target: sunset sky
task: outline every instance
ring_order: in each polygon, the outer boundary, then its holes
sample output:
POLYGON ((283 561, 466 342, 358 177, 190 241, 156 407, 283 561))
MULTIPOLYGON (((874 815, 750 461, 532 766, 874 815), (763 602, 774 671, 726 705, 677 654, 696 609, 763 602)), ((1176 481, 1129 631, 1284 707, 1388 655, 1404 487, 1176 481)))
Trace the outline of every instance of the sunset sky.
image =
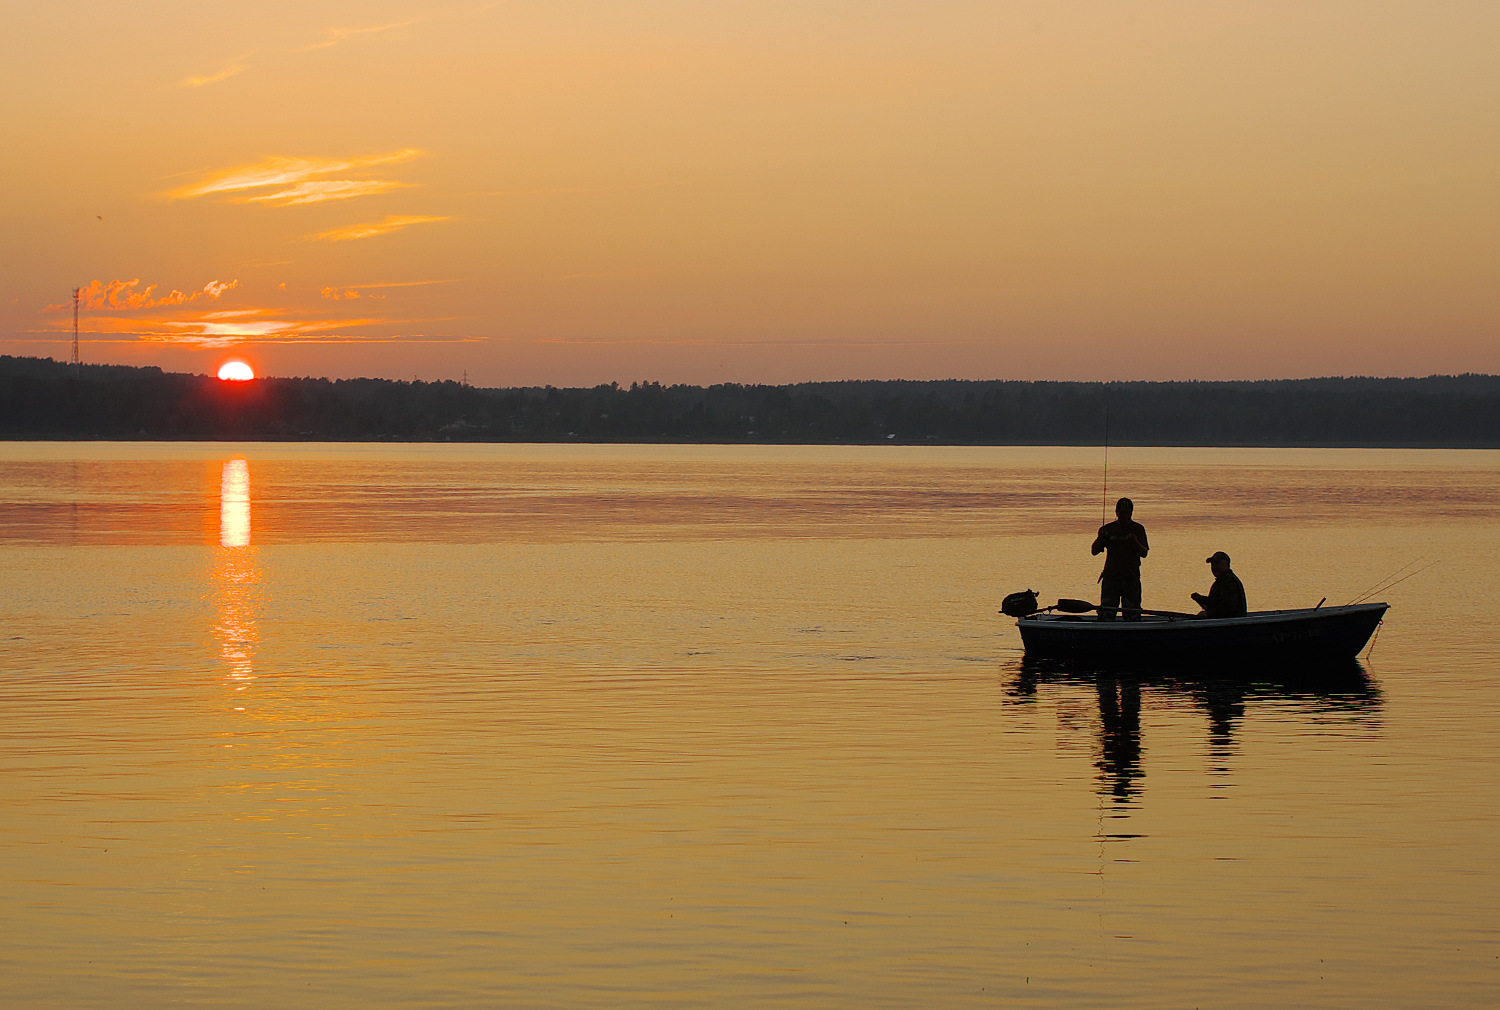
POLYGON ((87 2, 11 5, 0 45, 0 126, 6 143, 0 204, 0 354, 69 356, 73 289, 81 287, 83 359, 209 373, 234 354, 263 374, 459 378, 483 385, 764 382, 851 378, 1212 379, 1500 371, 1500 3, 1357 0, 1118 2, 967 0, 526 0, 206 5, 165 0, 139 5, 87 2))

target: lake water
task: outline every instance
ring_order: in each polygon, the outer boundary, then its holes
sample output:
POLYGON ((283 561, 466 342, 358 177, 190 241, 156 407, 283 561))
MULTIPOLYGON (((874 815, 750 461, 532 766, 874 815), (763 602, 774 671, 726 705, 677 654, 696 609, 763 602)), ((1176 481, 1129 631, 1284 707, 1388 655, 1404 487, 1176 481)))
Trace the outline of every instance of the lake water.
POLYGON ((545 446, 7 443, 0 458, 0 1005, 34 1007, 1478 1007, 1500 1003, 1500 647, 1492 582, 1500 571, 1500 452, 1111 449, 1106 493, 1099 450, 1042 448, 545 446), (1154 546, 1144 565, 1145 606, 1181 610, 1211 581, 1204 558, 1218 548, 1233 554, 1253 609, 1346 602, 1405 572, 1417 573, 1380 594, 1393 608, 1357 671, 1307 683, 1270 668, 1248 682, 1154 678, 1122 683, 1024 666, 1014 623, 995 614, 1006 592, 1091 598, 1099 563, 1087 553, 1104 499, 1130 494, 1154 546))

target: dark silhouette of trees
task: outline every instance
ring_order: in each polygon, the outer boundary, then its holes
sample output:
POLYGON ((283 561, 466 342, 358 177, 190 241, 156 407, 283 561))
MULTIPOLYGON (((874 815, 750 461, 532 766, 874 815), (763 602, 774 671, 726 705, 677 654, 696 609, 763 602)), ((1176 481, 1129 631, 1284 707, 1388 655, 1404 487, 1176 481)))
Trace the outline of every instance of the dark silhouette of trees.
POLYGON ((1467 375, 1396 379, 1356 378, 1222 382, 847 381, 773 386, 726 384, 703 387, 650 382, 577 388, 481 389, 452 381, 412 382, 375 379, 267 378, 240 383, 128 366, 71 365, 47 359, 0 356, 0 438, 425 440, 946 444, 1100 444, 1108 407, 1110 443, 1119 445, 1500 446, 1500 376, 1467 375))

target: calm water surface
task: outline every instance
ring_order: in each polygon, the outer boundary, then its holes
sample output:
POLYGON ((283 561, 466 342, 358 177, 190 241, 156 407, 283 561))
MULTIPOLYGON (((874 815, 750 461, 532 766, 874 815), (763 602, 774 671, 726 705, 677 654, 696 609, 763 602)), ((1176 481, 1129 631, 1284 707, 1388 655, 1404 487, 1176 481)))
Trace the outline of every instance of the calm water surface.
POLYGON ((1307 682, 1270 668, 1245 681, 1153 677, 1127 682, 1024 665, 1013 624, 994 613, 1005 592, 1091 597, 1098 564, 1087 552, 1104 497, 1097 449, 0 444, 0 1005, 34 1007, 989 1007, 1477 1007, 1499 1002, 1500 658, 1492 586, 1500 565, 1500 452, 1111 449, 1109 496, 1131 494, 1154 547, 1145 564, 1146 606, 1180 610, 1211 581, 1203 559, 1216 548, 1232 553, 1254 608, 1347 602, 1404 570, 1419 572, 1382 594, 1394 607, 1362 663, 1307 682))

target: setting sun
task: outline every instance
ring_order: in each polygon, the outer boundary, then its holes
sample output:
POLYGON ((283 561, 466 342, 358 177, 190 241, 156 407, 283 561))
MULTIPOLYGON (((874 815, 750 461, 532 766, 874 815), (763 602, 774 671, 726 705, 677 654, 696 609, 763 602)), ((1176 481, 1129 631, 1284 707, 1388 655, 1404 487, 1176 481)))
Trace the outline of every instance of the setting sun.
POLYGON ((254 370, 245 362, 238 360, 231 360, 222 364, 216 376, 221 380, 230 381, 245 381, 255 379, 254 370))

